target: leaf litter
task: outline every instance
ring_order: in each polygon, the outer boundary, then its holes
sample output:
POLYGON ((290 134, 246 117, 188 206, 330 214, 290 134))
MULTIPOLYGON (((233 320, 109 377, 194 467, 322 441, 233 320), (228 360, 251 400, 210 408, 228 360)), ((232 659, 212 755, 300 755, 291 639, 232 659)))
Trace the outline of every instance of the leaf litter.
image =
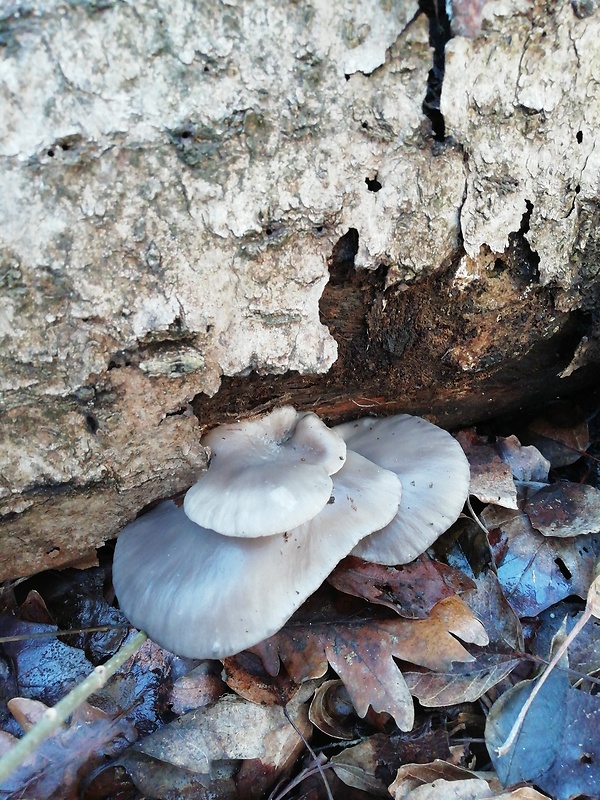
MULTIPOLYGON (((567 635, 581 617, 600 552, 598 470, 581 456, 591 439, 580 413, 570 429, 565 405, 546 420, 539 418, 515 431, 463 431, 457 435, 471 459, 473 508, 425 555, 409 565, 382 567, 349 557, 277 635, 251 650, 222 662, 180 660, 149 641, 109 684, 78 711, 0 791, 0 797, 173 798, 285 797, 380 796, 411 798, 509 797, 527 800, 543 797, 539 789, 560 800, 593 793, 600 758, 599 711, 593 674, 599 666, 597 622, 590 619, 533 699, 518 735, 519 746, 504 754, 501 747, 536 684, 535 670, 550 657, 551 642, 567 635)), ((35 701, 55 702, 90 669, 113 654, 125 636, 122 616, 113 604, 108 567, 36 577, 5 593, 0 635, 14 639, 3 643, 0 664, 0 748, 10 748, 16 734, 29 724, 25 709, 35 701), (107 629, 56 638, 57 627, 107 629)))

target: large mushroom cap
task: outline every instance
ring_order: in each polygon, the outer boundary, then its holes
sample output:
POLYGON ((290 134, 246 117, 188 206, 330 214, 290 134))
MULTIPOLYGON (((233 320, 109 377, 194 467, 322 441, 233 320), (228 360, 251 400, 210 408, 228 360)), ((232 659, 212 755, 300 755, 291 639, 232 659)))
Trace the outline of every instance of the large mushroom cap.
POLYGON ((114 587, 123 611, 134 625, 146 631, 155 642, 180 655, 195 658, 223 658, 254 645, 278 631, 295 611, 363 537, 391 520, 400 504, 401 486, 396 476, 353 453, 335 478, 331 503, 327 504, 315 519, 287 533, 253 539, 226 537, 200 527, 187 518, 183 510, 168 501, 124 528, 117 541, 113 569, 114 587))
POLYGON ((402 500, 397 514, 392 522, 383 529, 361 541, 351 554, 369 561, 387 565, 409 563, 425 551, 458 518, 468 495, 470 474, 468 462, 460 445, 449 433, 421 418, 408 415, 399 415, 381 419, 366 418, 336 426, 335 430, 344 438, 349 449, 357 452, 381 466, 397 474, 403 486, 402 500))
POLYGON ((211 448, 211 461, 208 470, 186 494, 184 502, 185 513, 193 522, 227 536, 260 537, 283 532, 302 524, 316 515, 328 503, 332 487, 331 476, 343 466, 346 455, 346 447, 342 437, 327 427, 314 413, 300 414, 290 407, 281 407, 264 416, 243 422, 221 425, 204 436, 201 442, 211 448))

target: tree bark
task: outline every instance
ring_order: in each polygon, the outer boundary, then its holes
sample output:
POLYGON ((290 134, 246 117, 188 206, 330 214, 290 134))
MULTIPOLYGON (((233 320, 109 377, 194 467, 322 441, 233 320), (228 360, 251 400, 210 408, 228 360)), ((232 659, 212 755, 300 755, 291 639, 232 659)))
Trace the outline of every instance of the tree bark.
POLYGON ((44 0, 5 13, 0 40, 4 129, 0 134, 1 189, 0 422, 0 579, 54 567, 91 562, 98 547, 149 502, 185 490, 207 464, 199 433, 207 426, 284 403, 315 410, 333 422, 370 413, 419 412, 447 428, 487 418, 592 383, 599 358, 597 310, 600 214, 599 163, 600 90, 593 69, 600 61, 600 16, 591 2, 497 0, 484 6, 482 22, 464 24, 465 2, 455 3, 455 28, 476 37, 450 36, 442 7, 370 0, 215 2, 175 5, 153 0, 135 7, 110 0, 65 6, 44 0))

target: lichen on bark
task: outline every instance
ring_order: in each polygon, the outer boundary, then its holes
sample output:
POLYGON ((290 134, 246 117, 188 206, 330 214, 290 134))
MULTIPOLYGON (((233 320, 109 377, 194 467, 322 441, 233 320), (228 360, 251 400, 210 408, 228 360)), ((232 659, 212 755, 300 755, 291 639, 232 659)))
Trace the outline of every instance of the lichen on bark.
POLYGON ((600 106, 591 68, 598 56, 599 14, 582 15, 566 1, 553 6, 505 0, 487 3, 480 38, 449 41, 441 106, 447 137, 439 142, 423 109, 432 61, 428 20, 413 0, 395 3, 370 0, 165 3, 157 0, 136 4, 35 0, 5 8, 0 45, 0 98, 8 123, 1 132, 0 325, 0 505, 3 578, 69 562, 92 551, 150 501, 183 490, 202 469, 206 457, 198 439, 203 426, 277 402, 295 403, 338 419, 375 397, 378 410, 419 411, 451 425, 519 402, 518 385, 508 379, 519 362, 539 390, 561 371, 577 379, 595 357, 593 311, 597 288, 598 156, 593 137, 600 106))

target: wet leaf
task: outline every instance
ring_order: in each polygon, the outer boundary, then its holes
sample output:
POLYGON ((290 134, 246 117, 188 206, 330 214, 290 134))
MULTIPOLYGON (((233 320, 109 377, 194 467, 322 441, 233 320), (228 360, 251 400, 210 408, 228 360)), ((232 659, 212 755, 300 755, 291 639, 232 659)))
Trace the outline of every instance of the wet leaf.
POLYGON ((106 630, 75 634, 67 640, 68 644, 81 648, 93 663, 100 663, 111 657, 123 643, 128 633, 127 621, 122 612, 109 604, 104 595, 104 586, 107 579, 106 570, 98 567, 85 570, 68 570, 58 573, 54 573, 46 583, 44 597, 55 622, 64 630, 90 627, 113 626, 106 630))
POLYGON ((504 786, 526 780, 533 782, 557 800, 569 800, 579 795, 596 796, 600 778, 600 739, 597 734, 600 724, 600 698, 572 688, 565 674, 554 669, 540 689, 527 714, 512 746, 504 756, 498 756, 497 751, 504 744, 519 713, 535 686, 535 681, 526 681, 519 683, 499 698, 493 705, 487 720, 485 737, 494 767, 504 786))
POLYGON ((19 696, 37 699, 52 706, 94 669, 81 650, 65 644, 54 636, 58 628, 54 625, 21 621, 9 614, 0 615, 0 637, 37 634, 48 634, 47 638, 43 637, 2 643, 3 651, 11 658, 15 670, 16 692, 19 696))
POLYGON ((600 531, 600 491, 592 486, 568 482, 560 482, 540 490, 525 504, 524 508, 534 528, 546 536, 571 537, 600 531))
MULTIPOLYGON (((35 752, 0 788, 0 799, 15 794, 20 797, 68 800, 79 797, 78 790, 83 776, 89 773, 107 757, 114 757, 138 737, 136 730, 128 721, 122 718, 115 719, 89 704, 84 702, 74 713, 68 726, 62 726, 55 734, 40 745, 35 752)), ((14 698, 9 703, 9 707, 24 728, 29 729, 46 711, 48 707, 38 701, 23 698, 14 698)))
POLYGON ((374 711, 390 713, 403 731, 412 728, 414 716, 412 699, 394 657, 439 670, 448 670, 453 661, 472 661, 473 657, 456 639, 485 645, 488 640, 484 628, 458 597, 447 598, 436 605, 427 620, 407 620, 377 616, 367 606, 359 604, 351 616, 343 615, 324 602, 324 593, 319 593, 277 634, 254 648, 270 673, 277 674, 280 659, 295 682, 324 675, 329 663, 343 681, 359 716, 364 717, 370 705, 374 711))
POLYGON ((483 502, 490 503, 512 509, 517 507, 516 487, 512 475, 511 469, 500 457, 493 446, 484 441, 472 428, 458 432, 455 436, 464 450, 470 465, 471 474, 470 493, 483 502))
MULTIPOLYGON (((565 632, 569 634, 582 615, 581 604, 568 600, 551 607, 540 615, 532 652, 545 660, 549 660, 552 640, 564 622, 565 632)), ((591 618, 569 646, 569 664, 570 668, 584 674, 594 673, 600 670, 600 620, 591 618)))
POLYGON ((499 580, 507 599, 519 617, 533 616, 573 593, 585 599, 590 584, 600 545, 600 535, 591 535, 562 539, 546 537, 534 530, 526 513, 490 507, 484 510, 481 516, 490 532, 489 538, 499 580))
POLYGON ((343 560, 329 577, 328 582, 340 591, 389 607, 403 617, 413 619, 426 618, 433 607, 442 599, 456 595, 474 587, 474 583, 461 572, 423 555, 415 561, 405 565, 390 567, 372 563, 350 556, 343 560))
POLYGON ((163 723, 168 713, 166 691, 166 685, 170 678, 171 669, 176 656, 148 640, 115 674, 110 682, 92 696, 93 703, 112 715, 123 711, 128 720, 134 723, 141 736, 153 731, 163 723))

